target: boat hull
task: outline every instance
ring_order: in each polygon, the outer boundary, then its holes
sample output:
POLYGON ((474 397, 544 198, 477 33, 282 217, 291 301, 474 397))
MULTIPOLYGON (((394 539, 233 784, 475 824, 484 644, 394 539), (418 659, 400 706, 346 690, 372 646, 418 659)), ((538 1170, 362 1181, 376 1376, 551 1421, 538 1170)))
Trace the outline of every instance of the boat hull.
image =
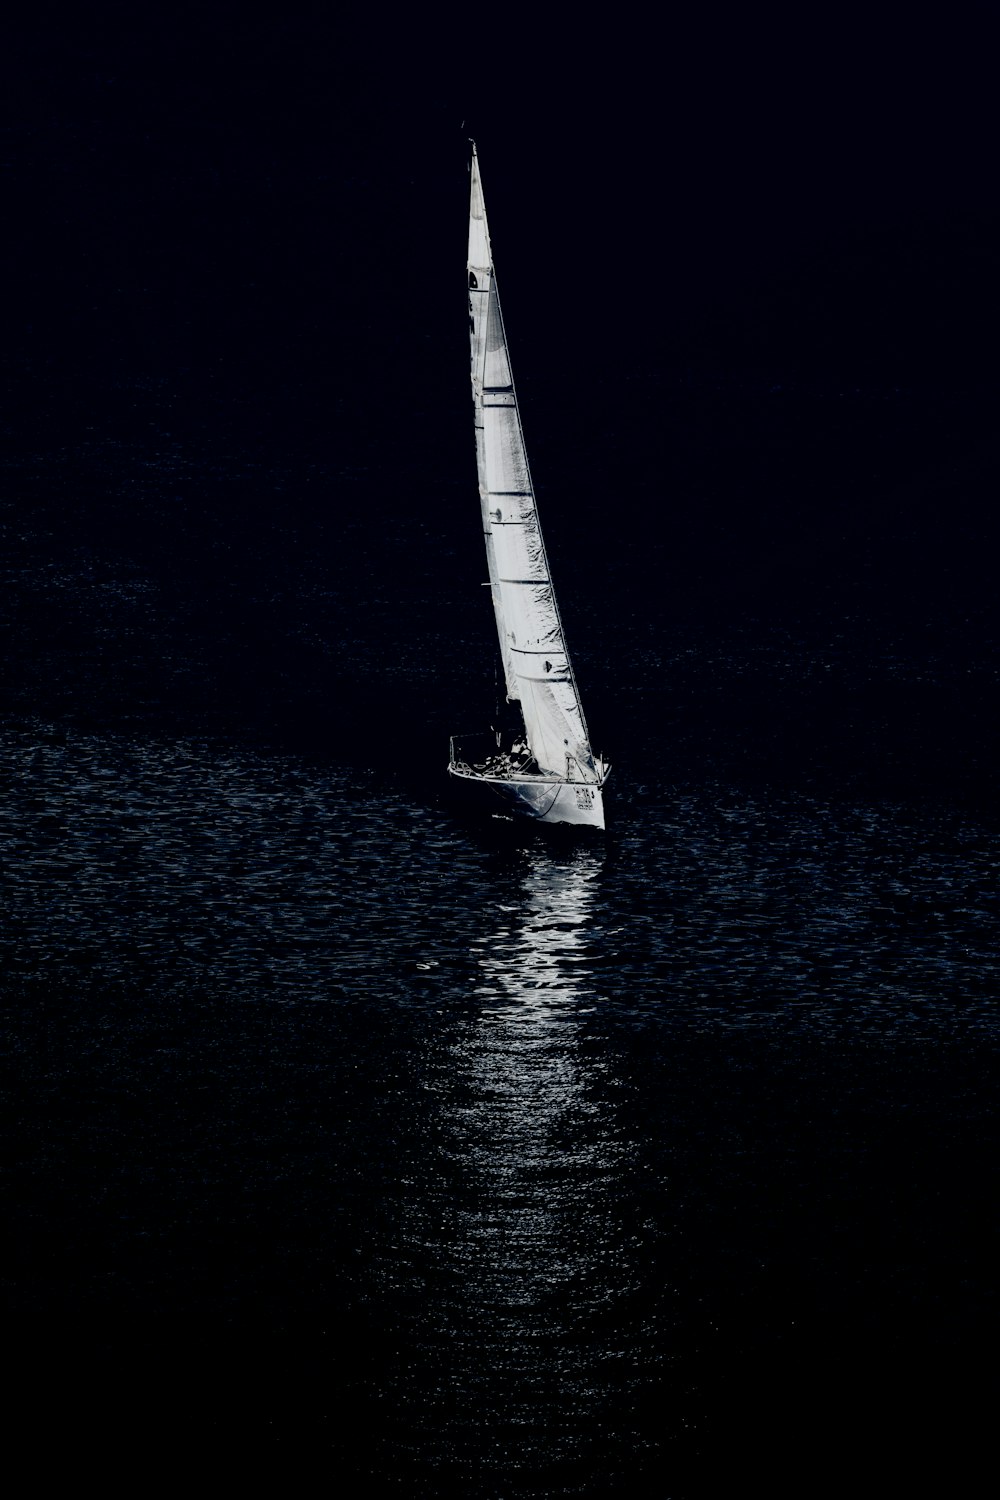
POLYGON ((461 784, 480 799, 481 805, 493 807, 494 811, 543 823, 588 826, 603 830, 605 826, 602 790, 597 784, 536 777, 523 779, 492 777, 450 764, 449 773, 455 782, 461 784))

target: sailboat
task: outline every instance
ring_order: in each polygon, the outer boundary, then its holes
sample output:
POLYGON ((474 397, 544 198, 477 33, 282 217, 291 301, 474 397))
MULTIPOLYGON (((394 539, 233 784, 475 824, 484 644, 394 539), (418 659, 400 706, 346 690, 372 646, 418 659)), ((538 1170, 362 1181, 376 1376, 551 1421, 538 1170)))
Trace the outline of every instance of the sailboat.
POLYGON ((497 288, 477 152, 472 143, 468 278, 472 386, 479 488, 491 592, 508 702, 519 705, 521 723, 511 732, 494 725, 489 735, 452 737, 449 773, 458 783, 493 800, 496 811, 549 823, 576 824, 604 828, 603 788, 611 766, 593 752, 560 617, 539 522, 497 288))

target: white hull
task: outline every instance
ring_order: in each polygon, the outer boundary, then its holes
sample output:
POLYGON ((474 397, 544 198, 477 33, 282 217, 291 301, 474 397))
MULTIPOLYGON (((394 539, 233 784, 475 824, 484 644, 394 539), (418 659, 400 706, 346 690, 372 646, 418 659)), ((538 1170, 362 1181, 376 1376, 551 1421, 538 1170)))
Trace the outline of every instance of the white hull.
POLYGON ((449 768, 449 775, 473 789, 479 789, 481 797, 494 799, 498 811, 544 823, 589 826, 603 830, 605 826, 602 789, 594 783, 576 782, 536 776, 523 779, 492 777, 460 768, 453 764, 449 768))

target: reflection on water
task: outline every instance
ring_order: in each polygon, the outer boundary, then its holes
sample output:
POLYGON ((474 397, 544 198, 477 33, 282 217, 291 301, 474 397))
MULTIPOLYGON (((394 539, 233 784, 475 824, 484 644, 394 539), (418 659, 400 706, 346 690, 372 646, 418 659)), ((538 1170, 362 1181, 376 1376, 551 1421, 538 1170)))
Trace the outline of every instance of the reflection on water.
MULTIPOLYGON (((0 961, 18 1153, 10 1204, 21 1261, 9 1286, 27 1354, 60 1346, 73 1319, 87 1352, 98 1337, 150 1410, 166 1342, 210 1353, 222 1371, 202 1405, 216 1422, 218 1390, 228 1393, 235 1453, 255 1443, 340 1460, 358 1494, 380 1476, 408 1496, 716 1495, 739 1485, 704 1483, 705 1454, 750 1472, 733 1430, 767 1462, 799 1430, 799 1455, 828 1447, 841 1429, 828 1410, 865 1375, 851 1351, 907 1334, 891 1380, 928 1388, 967 1357, 963 1330, 978 1328, 992 1277, 977 1228, 990 1148, 999 846, 994 827, 941 807, 860 803, 712 784, 616 791, 616 822, 601 851, 539 839, 511 846, 464 830, 441 810, 376 775, 227 742, 83 734, 32 720, 0 733, 0 961), (911 1361, 917 1339, 937 1353, 922 1366, 911 1361)), ((187 1399, 200 1359, 190 1352, 180 1386, 187 1399)), ((105 1419, 83 1400, 81 1426, 105 1419)))
POLYGON ((594 1006, 590 956, 599 857, 584 849, 561 859, 544 850, 531 853, 517 899, 493 911, 487 930, 474 941, 473 1007, 440 1059, 432 1085, 440 1105, 440 1187, 431 1222, 422 1207, 408 1229, 428 1236, 427 1248, 450 1290, 423 1330, 423 1357, 437 1365, 437 1379, 426 1382, 440 1397, 416 1416, 415 1444, 425 1455, 430 1447, 470 1485, 480 1476, 558 1473, 562 1493, 572 1493, 593 1469, 589 1432, 607 1398, 607 1362, 614 1359, 614 1313, 634 1274, 614 1194, 630 1153, 607 1095, 613 1088, 606 1060, 588 1047, 583 1018, 594 1006))
POLYGON ((477 1195, 476 1206, 462 1215, 456 1227, 471 1291, 498 1306, 529 1306, 583 1273, 593 1248, 589 1238, 600 1230, 607 1176, 618 1154, 589 1092, 596 1063, 582 1055, 579 1044, 580 1016, 592 1000, 586 947, 598 861, 584 854, 568 864, 554 864, 546 854, 535 854, 524 883, 522 906, 506 914, 499 927, 475 942, 481 977, 473 992, 483 1008, 452 1050, 459 1086, 466 1100, 452 1120, 452 1144, 477 1195), (582 1193, 587 1224, 578 1222, 582 1193))

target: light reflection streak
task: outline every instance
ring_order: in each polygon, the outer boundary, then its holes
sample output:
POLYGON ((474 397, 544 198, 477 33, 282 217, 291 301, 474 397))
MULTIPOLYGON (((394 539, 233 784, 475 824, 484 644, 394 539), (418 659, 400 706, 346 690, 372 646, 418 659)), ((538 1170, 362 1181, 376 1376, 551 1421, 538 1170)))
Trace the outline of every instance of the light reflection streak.
POLYGON ((567 860, 542 852, 532 855, 517 904, 494 910, 495 924, 475 945, 478 958, 474 1010, 442 1057, 442 1152, 449 1191, 438 1200, 439 1222, 428 1247, 437 1264, 436 1285, 444 1291, 424 1332, 440 1399, 431 1420, 445 1450, 471 1473, 483 1465, 495 1472, 557 1464, 564 1477, 584 1460, 593 1440, 592 1423, 607 1404, 607 1366, 619 1357, 615 1308, 633 1280, 631 1252, 618 1215, 616 1187, 629 1156, 610 1097, 616 1084, 602 1055, 586 1041, 586 1016, 597 1001, 591 966, 600 859, 580 849, 567 860))
POLYGON ((589 1091, 597 1065, 580 1048, 581 1012, 593 1002, 588 956, 588 931, 594 907, 598 860, 582 852, 570 863, 557 863, 545 854, 535 855, 525 879, 522 904, 478 943, 480 978, 472 993, 482 1008, 452 1049, 461 1099, 452 1122, 452 1144, 474 1199, 456 1218, 457 1245, 470 1284, 491 1305, 531 1307, 585 1273, 601 1231, 599 1202, 609 1166, 609 1136, 589 1091))

